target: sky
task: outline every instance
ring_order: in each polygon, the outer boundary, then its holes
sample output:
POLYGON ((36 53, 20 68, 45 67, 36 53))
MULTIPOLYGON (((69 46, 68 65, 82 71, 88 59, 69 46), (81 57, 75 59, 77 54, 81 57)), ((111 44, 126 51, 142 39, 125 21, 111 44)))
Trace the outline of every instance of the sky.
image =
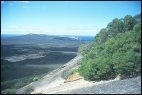
POLYGON ((115 18, 122 18, 128 14, 132 16, 141 13, 141 1, 1 1, 1 33, 4 34, 27 34, 31 33, 36 34, 60 35, 81 35, 94 36, 99 32, 101 28, 105 28, 109 22, 110 22, 115 18))

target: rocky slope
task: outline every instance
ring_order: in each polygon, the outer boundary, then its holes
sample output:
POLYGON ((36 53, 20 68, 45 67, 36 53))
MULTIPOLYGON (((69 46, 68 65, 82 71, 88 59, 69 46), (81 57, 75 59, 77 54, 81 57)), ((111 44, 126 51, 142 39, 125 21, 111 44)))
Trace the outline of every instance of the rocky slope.
POLYGON ((141 76, 135 78, 133 78, 122 80, 116 80, 116 81, 114 80, 100 83, 98 82, 99 84, 95 83, 91 83, 94 85, 89 86, 89 85, 85 87, 82 87, 75 89, 68 90, 55 92, 55 94, 141 94, 141 76))
POLYGON ((78 62, 82 57, 79 53, 76 57, 70 61, 66 64, 51 72, 44 77, 42 79, 32 83, 24 87, 17 90, 17 94, 23 93, 22 94, 26 93, 37 94, 73 94, 141 94, 141 76, 134 78, 127 79, 123 80, 121 80, 118 78, 111 80, 95 82, 97 81, 87 81, 82 78, 77 74, 75 74, 75 79, 74 76, 71 76, 66 80, 61 77, 62 73, 63 73, 70 70, 71 69, 78 66, 78 62), (78 76, 80 77, 77 77, 78 76))

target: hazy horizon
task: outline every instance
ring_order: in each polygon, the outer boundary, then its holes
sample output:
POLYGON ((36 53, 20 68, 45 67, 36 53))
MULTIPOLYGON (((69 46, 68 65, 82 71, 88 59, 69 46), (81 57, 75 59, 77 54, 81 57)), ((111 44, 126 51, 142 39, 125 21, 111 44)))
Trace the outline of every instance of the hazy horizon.
POLYGON ((60 34, 55 35, 53 34, 42 34, 32 33, 20 34, 2 34, 1 32, 1 35, 28 35, 32 34, 35 35, 33 34, 38 35, 42 35, 55 36, 87 36, 94 37, 94 35, 72 35, 74 34, 70 35, 60 34))
POLYGON ((129 14, 133 16, 137 14, 141 13, 141 1, 1 1, 1 34, 27 34, 31 33, 36 34, 57 35, 69 35, 94 36, 99 32, 101 28, 105 28, 107 24, 115 18, 119 18, 119 19, 129 14))

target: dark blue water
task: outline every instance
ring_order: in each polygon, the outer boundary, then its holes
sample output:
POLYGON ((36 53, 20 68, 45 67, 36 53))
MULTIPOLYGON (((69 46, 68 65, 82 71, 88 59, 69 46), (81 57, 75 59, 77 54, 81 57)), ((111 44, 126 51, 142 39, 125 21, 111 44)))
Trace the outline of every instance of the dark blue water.
POLYGON ((84 41, 88 41, 89 39, 89 41, 94 40, 94 36, 79 36, 80 40, 84 41))
POLYGON ((13 37, 20 36, 20 34, 1 34, 1 38, 8 38, 13 37))

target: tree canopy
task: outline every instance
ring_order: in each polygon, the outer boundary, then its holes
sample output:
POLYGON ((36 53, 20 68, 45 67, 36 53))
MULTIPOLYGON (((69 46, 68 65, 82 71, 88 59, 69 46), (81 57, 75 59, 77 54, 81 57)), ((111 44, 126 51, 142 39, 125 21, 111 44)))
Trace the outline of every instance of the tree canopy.
MULTIPOLYGON (((126 76, 126 77, 135 76, 139 74, 140 74, 141 70, 141 27, 141 21, 137 21, 136 21, 135 17, 133 17, 129 15, 128 15, 123 18, 120 19, 116 18, 112 20, 113 21, 109 23, 106 28, 101 29, 99 33, 97 34, 93 43, 89 47, 89 44, 84 45, 80 47, 80 52, 82 53, 83 57, 83 58, 80 63, 81 65, 79 69, 80 74, 86 79, 89 80, 100 80, 113 78, 117 76, 119 74, 126 76)), ((137 19, 138 20, 138 16, 137 19)))

